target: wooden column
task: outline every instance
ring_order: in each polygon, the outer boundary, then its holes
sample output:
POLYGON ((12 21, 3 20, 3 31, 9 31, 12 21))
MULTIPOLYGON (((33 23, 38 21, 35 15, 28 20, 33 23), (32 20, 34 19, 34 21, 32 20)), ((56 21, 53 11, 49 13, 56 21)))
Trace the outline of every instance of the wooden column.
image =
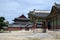
POLYGON ((52 28, 54 31, 54 18, 52 18, 53 22, 53 28, 52 28))
POLYGON ((48 20, 46 18, 46 29, 48 29, 48 20))
POLYGON ((37 25, 36 22, 36 20, 38 19, 34 18, 34 25, 33 29, 35 29, 37 25))
POLYGON ((32 26, 33 33, 35 33, 36 26, 37 26, 36 22, 36 18, 33 18, 34 24, 33 28, 32 26))
POLYGON ((57 25, 58 25, 57 16, 56 14, 56 28, 56 30, 58 26, 57 25))

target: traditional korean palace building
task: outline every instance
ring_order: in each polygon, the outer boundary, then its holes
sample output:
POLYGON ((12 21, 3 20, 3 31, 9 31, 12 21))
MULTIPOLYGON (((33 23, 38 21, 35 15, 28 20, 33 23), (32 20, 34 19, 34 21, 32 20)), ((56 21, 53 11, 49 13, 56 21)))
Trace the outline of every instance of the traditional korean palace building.
POLYGON ((40 24, 38 24, 42 26, 38 26, 44 29, 55 30, 56 30, 60 29, 60 4, 56 4, 56 2, 54 6, 53 4, 51 11, 45 10, 38 10, 34 9, 34 10, 29 12, 28 14, 30 19, 34 22, 34 27, 32 28, 36 29, 37 27, 38 21, 40 24), (41 24, 41 23, 42 23, 43 24, 41 24))
POLYGON ((34 24, 33 29, 37 29, 35 28, 40 29, 41 28, 42 29, 46 29, 47 27, 47 18, 46 18, 50 13, 50 11, 46 10, 37 10, 33 9, 35 10, 29 12, 28 14, 30 19, 33 20, 34 24))
POLYGON ((24 29, 27 30, 31 29, 32 25, 33 27, 32 23, 29 22, 30 19, 26 17, 23 15, 22 15, 18 17, 13 20, 15 22, 13 23, 8 25, 8 30, 20 30, 24 29))
POLYGON ((8 25, 8 30, 23 30, 21 29, 27 30, 32 29, 30 30, 38 29, 42 29, 47 30, 45 29, 52 30, 56 30, 60 29, 60 4, 56 4, 56 2, 54 6, 53 4, 51 11, 47 10, 38 10, 34 9, 33 11, 29 11, 28 16, 30 18, 28 18, 23 15, 22 15, 18 17, 13 20, 15 22, 13 23, 8 25), (32 22, 29 22, 30 21, 32 22))
POLYGON ((47 18, 49 19, 47 20, 51 22, 50 23, 51 27, 50 25, 51 29, 55 30, 56 28, 57 30, 60 29, 60 4, 56 4, 55 2, 55 5, 53 5, 50 13, 47 18))

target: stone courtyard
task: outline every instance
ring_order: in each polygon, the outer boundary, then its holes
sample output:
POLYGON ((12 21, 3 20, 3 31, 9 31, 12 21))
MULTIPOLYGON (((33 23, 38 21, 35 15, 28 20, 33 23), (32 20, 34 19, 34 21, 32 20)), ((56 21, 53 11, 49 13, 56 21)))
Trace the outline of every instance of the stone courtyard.
POLYGON ((52 36, 50 33, 52 32, 42 33, 34 33, 31 31, 12 31, 10 32, 0 33, 0 40, 60 40, 59 38, 55 38, 52 33, 52 36))

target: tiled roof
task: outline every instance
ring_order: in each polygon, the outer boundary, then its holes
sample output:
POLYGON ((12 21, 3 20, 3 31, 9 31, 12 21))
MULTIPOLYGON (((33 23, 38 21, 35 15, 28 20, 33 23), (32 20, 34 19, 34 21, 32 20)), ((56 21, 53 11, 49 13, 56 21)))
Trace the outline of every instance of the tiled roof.
POLYGON ((30 23, 26 24, 26 27, 33 27, 33 23, 28 22, 30 23))
POLYGON ((29 23, 25 24, 9 24, 8 27, 32 27, 34 25, 32 23, 29 23))
POLYGON ((23 14, 22 15, 17 18, 26 18, 23 14))
POLYGON ((48 16, 50 14, 48 13, 37 13, 39 14, 34 14, 35 16, 44 17, 48 16))
POLYGON ((20 16, 14 19, 14 21, 17 20, 31 20, 23 15, 20 16))
POLYGON ((45 17, 49 15, 50 13, 50 11, 46 10, 34 10, 29 13, 31 15, 42 17, 45 17))
POLYGON ((33 12, 38 13, 50 13, 50 11, 46 10, 36 10, 33 12))
POLYGON ((21 20, 31 20, 28 18, 16 18, 14 19, 21 20))
POLYGON ((8 25, 8 27, 25 27, 27 25, 15 24, 12 24, 8 25))
POLYGON ((56 4, 52 6, 55 7, 58 9, 60 9, 60 4, 54 3, 56 4))

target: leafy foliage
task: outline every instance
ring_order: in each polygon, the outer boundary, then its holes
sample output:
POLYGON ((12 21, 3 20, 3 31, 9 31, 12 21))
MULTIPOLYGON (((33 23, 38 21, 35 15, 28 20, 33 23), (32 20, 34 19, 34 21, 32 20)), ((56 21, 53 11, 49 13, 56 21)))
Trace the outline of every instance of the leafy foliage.
POLYGON ((0 22, 4 22, 5 18, 4 17, 0 17, 0 22))
POLYGON ((4 26, 8 26, 6 22, 5 21, 4 23, 5 19, 4 17, 0 17, 0 30, 3 29, 4 26))

